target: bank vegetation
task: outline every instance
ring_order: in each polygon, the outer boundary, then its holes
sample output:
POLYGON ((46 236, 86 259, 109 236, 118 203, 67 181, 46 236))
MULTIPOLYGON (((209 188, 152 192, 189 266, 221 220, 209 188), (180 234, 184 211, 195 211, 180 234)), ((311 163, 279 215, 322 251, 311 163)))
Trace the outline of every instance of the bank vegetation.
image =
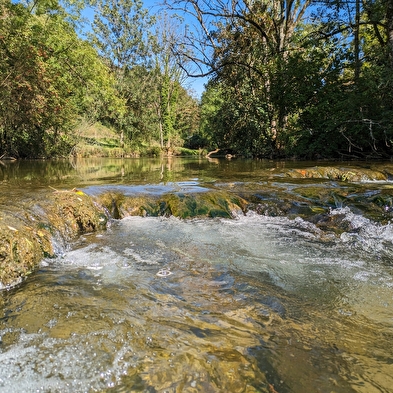
POLYGON ((393 132, 393 5, 391 0, 245 0, 239 1, 211 0, 166 0, 165 4, 147 9, 140 0, 95 0, 91 1, 31 0, 18 1, 0 0, 0 157, 45 158, 71 155, 82 156, 94 155, 123 156, 190 154, 216 150, 232 156, 255 157, 338 158, 390 158, 392 154, 393 132), (191 77, 204 77, 207 82, 201 98, 191 91, 188 84, 191 77))

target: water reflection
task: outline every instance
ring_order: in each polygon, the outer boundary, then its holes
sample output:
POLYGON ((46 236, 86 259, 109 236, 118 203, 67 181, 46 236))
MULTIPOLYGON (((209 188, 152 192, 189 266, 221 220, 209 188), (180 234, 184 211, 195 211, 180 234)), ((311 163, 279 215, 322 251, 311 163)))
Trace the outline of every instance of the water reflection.
MULTIPOLYGON (((4 162, 0 165, 0 181, 22 186, 26 184, 32 186, 41 186, 46 183, 55 186, 80 186, 91 183, 98 184, 103 182, 134 183, 162 183, 193 179, 192 178, 207 182, 218 179, 230 179, 235 178, 239 179, 239 175, 247 177, 248 181, 263 176, 265 172, 274 169, 280 170, 289 167, 304 166, 304 163, 289 163, 264 160, 228 160, 222 159, 212 162, 203 157, 178 158, 174 157, 166 158, 149 158, 127 159, 94 158, 46 161, 40 160, 4 162)), ((316 164, 309 162, 307 166, 316 164)))

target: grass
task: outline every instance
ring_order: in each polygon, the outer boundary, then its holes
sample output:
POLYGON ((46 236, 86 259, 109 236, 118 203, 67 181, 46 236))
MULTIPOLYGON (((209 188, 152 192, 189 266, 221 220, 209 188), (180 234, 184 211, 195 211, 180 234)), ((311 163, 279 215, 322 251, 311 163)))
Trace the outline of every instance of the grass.
MULTIPOLYGON (((135 146, 130 146, 126 144, 121 146, 120 137, 114 130, 99 123, 90 124, 82 120, 76 132, 79 139, 78 143, 73 149, 72 154, 78 157, 86 158, 91 157, 106 157, 110 158, 133 157, 148 156, 157 157, 163 154, 158 143, 154 143, 150 145, 142 144, 135 146)), ((202 154, 203 152, 197 150, 193 150, 181 147, 176 147, 172 153, 177 156, 197 156, 202 154)))
POLYGON ((92 125, 82 121, 77 131, 79 141, 73 150, 73 154, 79 157, 102 157, 117 158, 129 156, 132 156, 131 150, 126 147, 121 147, 119 135, 113 130, 99 123, 96 123, 92 125))

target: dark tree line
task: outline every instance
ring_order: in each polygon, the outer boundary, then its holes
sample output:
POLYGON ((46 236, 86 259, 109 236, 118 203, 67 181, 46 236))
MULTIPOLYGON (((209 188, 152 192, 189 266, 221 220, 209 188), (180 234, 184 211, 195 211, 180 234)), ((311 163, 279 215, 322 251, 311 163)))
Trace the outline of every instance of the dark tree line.
POLYGON ((196 29, 185 38, 178 52, 196 64, 195 72, 212 76, 202 99, 202 122, 199 140, 223 148, 231 148, 245 156, 347 157, 361 158, 370 157, 390 157, 392 153, 393 127, 393 39, 392 2, 388 0, 333 0, 319 1, 247 0, 243 1, 207 0, 175 0, 166 2, 172 9, 192 15, 196 29))

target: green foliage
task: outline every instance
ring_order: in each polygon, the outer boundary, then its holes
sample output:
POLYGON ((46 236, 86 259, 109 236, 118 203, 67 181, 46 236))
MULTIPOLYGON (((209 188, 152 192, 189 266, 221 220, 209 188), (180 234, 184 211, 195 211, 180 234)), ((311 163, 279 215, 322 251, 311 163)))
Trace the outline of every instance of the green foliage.
POLYGON ((119 138, 86 148, 87 154, 144 154, 178 154, 182 147, 200 149, 226 149, 247 157, 279 157, 286 156, 306 158, 327 157, 392 157, 393 125, 393 2, 386 0, 360 1, 322 1, 321 7, 309 9, 311 0, 292 2, 264 0, 224 3, 220 1, 172 0, 173 7, 184 10, 195 16, 199 31, 187 29, 175 15, 151 16, 140 0, 96 0, 89 2, 95 14, 89 43, 76 34, 83 24, 79 15, 85 4, 83 0, 42 0, 18 2, 0 0, 0 153, 20 157, 47 157, 69 154, 83 137, 78 135, 83 123, 92 124, 98 121, 113 128, 119 138), (184 88, 186 77, 190 72, 190 62, 197 64, 202 73, 212 76, 200 104, 184 88))
POLYGON ((183 144, 184 139, 188 138, 196 129, 195 119, 198 112, 198 108, 195 101, 190 96, 182 86, 185 73, 183 68, 179 66, 179 59, 174 56, 173 49, 179 38, 179 30, 181 26, 178 19, 174 16, 170 17, 165 13, 157 18, 156 33, 152 38, 152 51, 154 52, 155 72, 157 79, 158 96, 157 111, 159 121, 160 137, 160 145, 162 150, 169 154, 173 153, 173 149, 183 144))
POLYGON ((248 157, 260 155, 262 151, 267 155, 270 155, 272 146, 267 142, 270 140, 269 129, 265 126, 268 122, 266 115, 266 109, 263 103, 258 100, 256 96, 240 90, 243 86, 236 86, 223 90, 222 86, 218 87, 213 83, 208 85, 207 89, 202 98, 201 123, 201 137, 203 137, 210 148, 233 149, 238 153, 248 157))
POLYGON ((122 1, 118 2, 101 0, 97 3, 97 12, 95 17, 91 41, 109 62, 117 82, 117 88, 125 103, 125 112, 111 123, 123 134, 126 141, 136 149, 143 145, 149 144, 153 146, 160 145, 163 151, 171 153, 172 147, 182 145, 185 137, 194 132, 197 114, 197 106, 181 85, 181 70, 171 54, 171 46, 174 40, 173 31, 170 23, 162 23, 161 19, 156 35, 149 33, 154 19, 150 17, 140 1, 122 1), (193 109, 187 111, 185 107, 193 109))
POLYGON ((309 3, 301 0, 294 9, 294 3, 276 2, 261 0, 243 5, 231 3, 234 8, 223 8, 220 2, 212 2, 205 7, 193 0, 188 1, 199 11, 201 27, 207 24, 211 15, 221 15, 220 23, 215 24, 214 34, 208 35, 203 43, 214 42, 214 51, 211 66, 214 71, 214 84, 210 83, 202 101, 200 143, 208 141, 211 147, 231 148, 245 156, 293 156, 305 158, 328 157, 388 157, 392 155, 393 83, 393 8, 390 1, 357 2, 360 9, 356 10, 355 3, 346 1, 324 2, 324 7, 313 10, 313 22, 304 23, 300 8, 306 9, 309 3))
POLYGON ((118 111, 121 106, 115 108, 107 107, 108 102, 116 98, 109 74, 94 50, 77 36, 73 28, 60 13, 41 15, 32 14, 27 8, 20 4, 14 4, 2 0, 1 9, 0 40, 0 79, 2 87, 0 94, 0 138, 3 152, 20 157, 45 157, 68 153, 75 141, 71 132, 75 127, 79 117, 85 112, 96 111, 118 111))
MULTIPOLYGON (((324 40, 327 51, 323 58, 335 59, 331 64, 329 72, 318 76, 323 83, 312 101, 300 113, 297 124, 298 130, 291 135, 295 140, 289 152, 298 156, 311 158, 316 157, 382 158, 391 156, 392 150, 393 129, 392 125, 393 115, 393 65, 390 60, 387 31, 379 30, 375 23, 383 20, 383 11, 387 8, 379 7, 379 14, 366 9, 361 17, 365 20, 370 20, 370 24, 366 23, 360 27, 362 57, 356 74, 353 62, 353 46, 334 48, 332 40, 329 48, 328 41, 324 40)), ((374 8, 379 3, 375 1, 374 8)))
POLYGON ((96 11, 92 28, 94 34, 90 34, 91 41, 105 59, 110 62, 113 69, 117 69, 121 72, 136 65, 147 64, 146 58, 150 55, 148 46, 149 30, 154 20, 143 6, 142 0, 94 0, 96 11))
POLYGON ((156 86, 157 86, 156 76, 154 72, 148 70, 142 66, 136 66, 131 69, 127 70, 123 78, 122 83, 123 90, 122 91, 126 101, 126 112, 122 119, 121 127, 124 131, 126 139, 135 147, 146 142, 150 143, 155 140, 158 140, 159 132, 158 126, 157 103, 158 95, 156 86))
POLYGON ((216 149, 222 142, 216 138, 216 130, 222 128, 219 120, 218 113, 223 106, 224 100, 222 92, 218 86, 212 83, 209 83, 205 92, 203 93, 201 103, 201 116, 199 133, 195 135, 192 141, 190 141, 191 145, 200 148, 216 149))

